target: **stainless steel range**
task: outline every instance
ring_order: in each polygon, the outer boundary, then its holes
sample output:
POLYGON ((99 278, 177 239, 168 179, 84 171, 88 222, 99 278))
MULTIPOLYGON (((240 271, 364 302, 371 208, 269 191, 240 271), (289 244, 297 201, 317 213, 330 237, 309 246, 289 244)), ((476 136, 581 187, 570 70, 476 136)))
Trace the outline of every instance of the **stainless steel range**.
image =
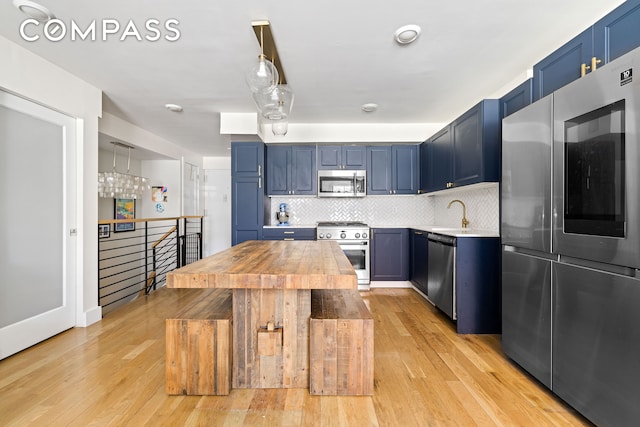
POLYGON ((333 240, 337 241, 354 268, 357 274, 359 290, 369 290, 370 277, 369 262, 369 240, 370 230, 368 225, 360 222, 318 222, 317 227, 317 240, 333 240))

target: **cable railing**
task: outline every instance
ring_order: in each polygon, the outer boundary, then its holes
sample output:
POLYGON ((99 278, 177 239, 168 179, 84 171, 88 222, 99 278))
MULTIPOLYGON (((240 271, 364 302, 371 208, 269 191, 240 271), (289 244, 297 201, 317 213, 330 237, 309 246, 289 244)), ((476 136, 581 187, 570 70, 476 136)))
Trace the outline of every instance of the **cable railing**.
POLYGON ((166 273, 202 258, 202 242, 203 216, 184 216, 172 218, 121 220, 102 220, 98 222, 98 269, 99 303, 104 315, 137 297, 146 294, 166 284, 166 273))

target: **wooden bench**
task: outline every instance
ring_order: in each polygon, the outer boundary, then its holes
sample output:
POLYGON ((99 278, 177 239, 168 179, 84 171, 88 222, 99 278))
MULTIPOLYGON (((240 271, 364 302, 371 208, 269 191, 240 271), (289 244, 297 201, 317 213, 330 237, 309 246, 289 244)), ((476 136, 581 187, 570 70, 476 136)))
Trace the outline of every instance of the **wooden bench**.
POLYGON ((213 289, 204 291, 195 291, 201 294, 195 301, 176 314, 174 318, 166 319, 166 393, 173 395, 228 395, 231 389, 232 367, 232 295, 230 289, 213 289))
POLYGON ((311 295, 310 342, 310 393, 314 395, 372 395, 374 383, 373 371, 374 363, 374 340, 373 319, 358 290, 312 290, 311 295))

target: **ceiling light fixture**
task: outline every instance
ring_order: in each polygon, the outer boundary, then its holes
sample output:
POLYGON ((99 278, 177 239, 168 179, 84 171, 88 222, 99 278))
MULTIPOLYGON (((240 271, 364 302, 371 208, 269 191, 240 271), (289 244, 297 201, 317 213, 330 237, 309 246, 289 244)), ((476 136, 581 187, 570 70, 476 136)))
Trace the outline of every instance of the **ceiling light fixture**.
POLYGON ((253 67, 246 76, 247 83, 253 92, 252 96, 259 112, 261 117, 271 122, 273 135, 284 136, 288 130, 288 118, 291 112, 294 98, 293 90, 287 85, 284 72, 278 56, 269 21, 253 21, 252 25, 261 49, 258 65, 253 67), (273 65, 273 72, 268 70, 273 65))
POLYGON ((374 112, 377 110, 378 106, 378 104, 374 103, 366 103, 361 106, 362 111, 367 112, 367 113, 374 112))
POLYGON ((406 25, 399 28, 394 34, 394 38, 397 43, 403 45, 409 44, 415 41, 419 36, 421 32, 421 28, 417 25, 410 24, 412 25, 406 25))
POLYGON ((179 105, 170 103, 166 104, 165 103, 165 108, 172 112, 181 112, 183 111, 183 107, 179 105))
POLYGON ((49 11, 46 7, 32 1, 24 0, 13 0, 13 5, 23 13, 30 17, 39 21, 40 22, 45 22, 55 18, 55 15, 49 11))

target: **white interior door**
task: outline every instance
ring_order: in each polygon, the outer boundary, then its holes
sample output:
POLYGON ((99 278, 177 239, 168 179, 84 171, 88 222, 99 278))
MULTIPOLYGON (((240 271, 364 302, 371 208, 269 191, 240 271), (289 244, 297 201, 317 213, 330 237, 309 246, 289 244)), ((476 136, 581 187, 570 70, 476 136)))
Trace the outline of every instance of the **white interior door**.
POLYGON ((50 109, 0 90, 0 194, 3 202, 0 211, 0 360, 74 326, 75 322, 75 287, 76 251, 75 232, 77 195, 76 184, 76 136, 75 119, 50 109))
POLYGON ((231 175, 230 170, 205 170, 205 194, 204 245, 203 256, 205 257, 229 248, 231 247, 231 175))

